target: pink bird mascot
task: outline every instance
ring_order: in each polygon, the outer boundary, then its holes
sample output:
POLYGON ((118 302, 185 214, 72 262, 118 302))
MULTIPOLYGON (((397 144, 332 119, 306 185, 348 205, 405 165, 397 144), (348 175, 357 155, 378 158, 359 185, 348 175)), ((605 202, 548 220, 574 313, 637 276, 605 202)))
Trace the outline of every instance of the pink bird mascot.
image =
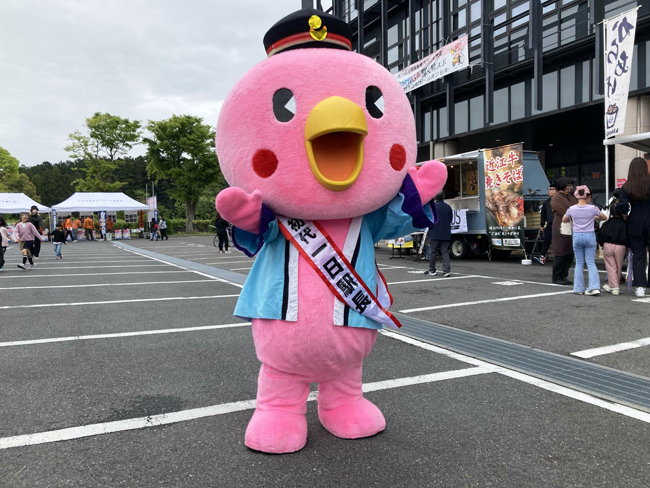
POLYGON ((376 61, 351 51, 351 29, 344 21, 318 10, 303 9, 279 21, 263 38, 268 57, 249 71, 230 92, 222 107, 215 137, 222 173, 231 186, 218 194, 215 206, 222 216, 233 224, 233 242, 249 256, 257 256, 238 301, 234 315, 251 320, 254 343, 261 365, 255 411, 245 433, 245 443, 250 449, 270 453, 287 453, 301 450, 307 442, 306 404, 312 382, 318 383, 318 416, 324 428, 337 437, 351 439, 373 436, 385 429, 386 421, 379 408, 362 396, 362 364, 375 342, 379 328, 401 326, 388 309, 392 301, 374 258, 374 243, 407 234, 431 225, 437 216, 430 201, 443 188, 447 174, 445 165, 433 160, 416 169, 416 139, 414 119, 409 100, 394 77, 376 61))

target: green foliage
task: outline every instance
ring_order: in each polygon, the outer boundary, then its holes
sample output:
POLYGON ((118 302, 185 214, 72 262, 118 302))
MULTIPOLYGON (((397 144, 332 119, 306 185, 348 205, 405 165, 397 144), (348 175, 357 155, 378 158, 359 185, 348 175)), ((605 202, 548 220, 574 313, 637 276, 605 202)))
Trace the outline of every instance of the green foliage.
POLYGON ((40 198, 34 185, 26 174, 22 174, 19 170, 19 161, 6 150, 0 146, 0 192, 18 193, 22 193, 39 202, 40 198))
POLYGON ((152 137, 142 139, 148 145, 147 156, 148 162, 147 167, 148 173, 158 181, 163 178, 169 180, 169 193, 177 200, 185 203, 186 231, 191 231, 198 203, 208 186, 218 184, 225 185, 219 168, 214 146, 214 132, 210 126, 203 124, 202 118, 188 115, 179 116, 175 115, 168 119, 156 122, 151 120, 146 128, 152 133, 152 137))
POLYGON ((53 164, 47 161, 31 167, 20 166, 20 173, 27 175, 36 188, 37 193, 41 196, 40 202, 45 205, 50 207, 63 201, 70 197, 75 191, 72 183, 78 176, 76 170, 82 168, 84 165, 83 161, 79 160, 74 162, 70 161, 61 162, 57 164, 53 164))
POLYGON ((84 171, 86 177, 76 179, 73 183, 76 189, 80 191, 95 191, 99 192, 118 191, 125 184, 117 178, 117 170, 124 163, 122 158, 140 141, 141 133, 141 125, 139 121, 133 121, 106 113, 97 112, 91 118, 87 118, 85 124, 88 130, 88 135, 84 135, 80 131, 76 131, 69 135, 70 144, 64 148, 74 158, 82 159, 85 164, 84 171))

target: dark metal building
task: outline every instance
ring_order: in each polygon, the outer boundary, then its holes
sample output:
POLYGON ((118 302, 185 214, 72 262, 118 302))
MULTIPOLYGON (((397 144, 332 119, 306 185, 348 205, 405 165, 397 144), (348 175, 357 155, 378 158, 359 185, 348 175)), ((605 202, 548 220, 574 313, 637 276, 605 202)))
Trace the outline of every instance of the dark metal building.
MULTIPOLYGON (((526 149, 538 151, 549 179, 564 175, 574 177, 578 183, 590 185, 596 193, 605 189, 604 169, 603 20, 635 7, 641 0, 385 0, 333 0, 334 14, 348 21, 353 29, 355 50, 373 58, 395 73, 463 35, 468 34, 470 68, 431 83, 409 93, 416 120, 419 145, 419 161, 502 144, 523 141, 526 149)), ((650 75, 650 1, 639 8, 625 135, 650 130, 650 95, 650 75)), ((639 153, 618 145, 616 151, 610 151, 610 185, 627 170, 628 161, 639 153)))

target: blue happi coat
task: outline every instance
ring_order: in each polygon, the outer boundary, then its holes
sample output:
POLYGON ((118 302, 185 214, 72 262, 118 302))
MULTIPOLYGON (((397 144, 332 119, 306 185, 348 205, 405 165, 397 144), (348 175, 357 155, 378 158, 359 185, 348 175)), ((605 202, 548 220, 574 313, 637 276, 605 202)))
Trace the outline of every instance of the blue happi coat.
MULTIPOLYGON (((233 227, 233 241, 236 247, 251 257, 259 252, 242 290, 235 309, 235 315, 246 320, 255 318, 297 321, 298 313, 298 292, 297 271, 299 256, 297 249, 286 239, 280 230, 275 214, 263 204, 259 233, 255 234, 233 227)), ((397 196, 384 206, 359 218, 353 219, 348 237, 342 250, 358 274, 372 291, 377 289, 374 244, 383 239, 394 239, 430 226, 437 221, 437 213, 434 205, 422 204, 413 180, 407 175, 397 196)), ((334 324, 382 330, 383 325, 366 317, 336 299, 333 314, 334 324)))

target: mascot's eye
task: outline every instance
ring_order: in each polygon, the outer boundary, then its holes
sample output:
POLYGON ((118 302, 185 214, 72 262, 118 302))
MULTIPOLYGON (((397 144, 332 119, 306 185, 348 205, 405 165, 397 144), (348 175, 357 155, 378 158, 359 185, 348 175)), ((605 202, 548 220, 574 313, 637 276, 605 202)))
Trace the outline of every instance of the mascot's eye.
POLYGON ((294 117, 296 110, 296 104, 294 95, 289 89, 281 88, 274 93, 273 98, 273 109, 276 119, 281 122, 289 122, 294 117))
POLYGON ((382 117, 384 113, 384 100, 383 95, 379 88, 375 86, 369 86, 366 90, 366 107, 370 115, 374 118, 378 119, 382 117))

